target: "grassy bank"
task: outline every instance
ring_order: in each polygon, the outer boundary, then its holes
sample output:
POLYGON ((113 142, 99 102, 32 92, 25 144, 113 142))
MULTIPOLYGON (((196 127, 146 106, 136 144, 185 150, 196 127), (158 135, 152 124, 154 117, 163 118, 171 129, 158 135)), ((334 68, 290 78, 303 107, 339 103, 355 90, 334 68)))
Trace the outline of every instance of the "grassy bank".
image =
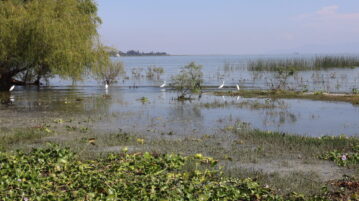
POLYGON ((266 59, 260 59, 249 61, 247 69, 251 71, 276 71, 279 69, 284 68, 291 69, 295 71, 318 70, 323 70, 337 68, 352 68, 359 67, 359 57, 355 56, 317 56, 313 58, 288 58, 266 59))
POLYGON ((306 99, 310 100, 329 101, 333 101, 348 102, 356 105, 359 104, 359 95, 357 94, 332 94, 321 92, 311 92, 313 93, 295 91, 275 90, 242 90, 238 91, 220 91, 214 92, 214 95, 223 96, 241 96, 247 98, 270 98, 277 99, 275 98, 294 99, 306 99))

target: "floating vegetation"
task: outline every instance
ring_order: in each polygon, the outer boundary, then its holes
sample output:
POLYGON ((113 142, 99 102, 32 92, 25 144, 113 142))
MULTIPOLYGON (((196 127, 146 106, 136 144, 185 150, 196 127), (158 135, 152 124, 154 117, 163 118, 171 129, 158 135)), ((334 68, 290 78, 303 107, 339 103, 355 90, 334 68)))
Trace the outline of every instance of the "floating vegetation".
POLYGON ((36 149, 28 153, 17 152, 16 154, 0 153, 0 158, 2 162, 0 195, 2 199, 13 200, 49 200, 53 199, 70 200, 78 199, 93 200, 115 200, 119 199, 130 200, 158 200, 164 198, 172 200, 179 200, 186 198, 193 200, 256 200, 260 199, 283 200, 268 187, 263 187, 251 179, 240 180, 222 177, 220 172, 200 167, 207 166, 212 167, 217 163, 214 159, 198 154, 193 156, 185 157, 173 154, 159 155, 147 153, 127 154, 110 154, 106 158, 93 161, 81 161, 77 159, 76 155, 67 149, 62 149, 57 146, 43 149, 36 149), (197 168, 193 170, 185 171, 184 166, 190 162, 195 163, 197 168))
MULTIPOLYGON (((192 156, 182 156, 175 154, 151 154, 147 152, 143 153, 127 154, 125 149, 121 154, 110 154, 102 159, 92 160, 78 160, 77 155, 69 150, 53 145, 48 148, 35 149, 28 153, 19 152, 13 153, 0 153, 1 167, 1 176, 0 197, 5 200, 124 200, 181 200, 185 199, 192 200, 310 200, 327 200, 334 195, 342 199, 342 194, 326 190, 323 194, 306 197, 302 194, 294 193, 285 196, 279 195, 267 185, 263 186, 251 179, 239 179, 226 177, 219 171, 214 168, 218 161, 210 157, 206 157, 201 154, 196 154, 192 156), (195 164, 190 170, 185 166, 189 164, 195 164)), ((352 189, 348 186, 341 189, 352 189)))
POLYGON ((143 105, 144 104, 149 102, 149 99, 146 97, 140 97, 142 98, 136 100, 140 101, 143 105))
POLYGON ((352 68, 359 67, 359 56, 317 56, 313 58, 287 58, 265 59, 261 59, 253 60, 249 61, 247 69, 250 71, 278 71, 278 69, 285 68, 291 69, 295 71, 318 70, 322 70, 336 68, 352 68))
POLYGON ((324 154, 320 156, 321 159, 333 161, 338 165, 341 166, 345 166, 347 167, 351 165, 358 165, 359 163, 359 144, 355 146, 354 146, 348 151, 341 151, 335 150, 324 154))

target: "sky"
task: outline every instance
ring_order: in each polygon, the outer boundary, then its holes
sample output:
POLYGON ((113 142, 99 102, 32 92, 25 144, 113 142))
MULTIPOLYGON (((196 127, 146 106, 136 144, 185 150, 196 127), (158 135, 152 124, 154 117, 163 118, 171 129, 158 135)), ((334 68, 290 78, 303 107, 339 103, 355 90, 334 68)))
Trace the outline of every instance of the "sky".
POLYGON ((98 28, 103 43, 123 51, 131 50, 150 51, 163 51, 173 54, 209 54, 260 54, 303 53, 359 53, 359 0, 353 0, 150 0, 97 0, 99 15, 104 23, 98 28))

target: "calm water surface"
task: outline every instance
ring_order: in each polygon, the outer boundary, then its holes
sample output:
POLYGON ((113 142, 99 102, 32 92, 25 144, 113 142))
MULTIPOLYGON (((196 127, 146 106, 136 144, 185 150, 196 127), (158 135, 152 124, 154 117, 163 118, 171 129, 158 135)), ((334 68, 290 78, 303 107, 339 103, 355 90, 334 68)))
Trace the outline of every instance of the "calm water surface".
MULTIPOLYGON (((163 80, 170 82, 171 77, 179 72, 181 67, 191 62, 195 62, 203 66, 204 78, 204 85, 217 86, 221 84, 223 80, 227 86, 234 86, 238 84, 243 88, 267 88, 273 78, 273 74, 269 73, 255 73, 247 71, 246 65, 250 60, 272 58, 310 58, 316 55, 281 55, 273 56, 259 55, 245 56, 225 55, 223 56, 164 56, 142 57, 123 57, 113 58, 114 60, 121 61, 125 64, 126 75, 122 76, 117 86, 159 86, 163 80), (165 72, 157 79, 147 79, 146 74, 148 67, 162 67, 165 72)), ((349 92, 354 88, 359 88, 359 68, 354 69, 334 69, 323 71, 312 71, 298 72, 294 78, 289 79, 288 83, 289 87, 299 90, 306 89, 313 91, 322 90, 332 92, 349 92)), ((89 77, 82 82, 75 83, 78 85, 85 86, 97 86, 99 83, 89 77)), ((52 79, 50 84, 53 86, 68 86, 73 82, 56 79, 52 79)))
POLYGON ((9 119, 15 123, 23 122, 22 117, 27 116, 43 119, 60 117, 65 118, 75 118, 80 115, 89 117, 96 116, 103 116, 103 118, 97 119, 93 125, 94 129, 106 131, 116 131, 120 129, 131 131, 165 134, 173 132, 177 135, 198 135, 218 133, 222 129, 228 126, 234 126, 239 129, 250 128, 314 136, 333 135, 344 134, 354 136, 359 136, 359 107, 346 103, 289 99, 278 100, 274 101, 265 99, 248 99, 240 97, 222 97, 204 94, 200 100, 181 102, 173 100, 177 94, 169 90, 163 90, 158 87, 141 87, 137 88, 121 87, 114 86, 107 91, 101 87, 43 87, 38 90, 34 89, 23 90, 19 88, 11 94, 2 94, 3 100, 10 100, 0 105, 0 124, 2 119, 9 119), (139 99, 145 96, 149 101, 144 103, 139 99))

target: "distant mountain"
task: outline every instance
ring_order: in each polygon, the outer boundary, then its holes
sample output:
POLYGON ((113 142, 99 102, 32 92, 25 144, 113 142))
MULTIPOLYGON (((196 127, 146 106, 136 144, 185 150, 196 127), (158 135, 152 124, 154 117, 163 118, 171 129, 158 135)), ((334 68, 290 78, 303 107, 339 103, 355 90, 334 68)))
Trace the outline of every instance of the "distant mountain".
POLYGON ((137 50, 138 51, 132 50, 130 50, 126 52, 119 51, 118 54, 121 56, 169 56, 169 54, 165 52, 141 52, 137 50))

